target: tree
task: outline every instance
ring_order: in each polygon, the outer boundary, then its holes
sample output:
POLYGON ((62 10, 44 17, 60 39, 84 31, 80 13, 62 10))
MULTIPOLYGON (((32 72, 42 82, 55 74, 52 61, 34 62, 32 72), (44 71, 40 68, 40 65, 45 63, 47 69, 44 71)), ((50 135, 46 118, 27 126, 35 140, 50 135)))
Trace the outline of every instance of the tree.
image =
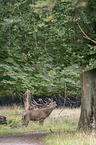
MULTIPOLYGON (((89 129, 92 128, 92 124, 94 121, 95 119, 95 125, 96 123, 96 43, 95 39, 96 35, 96 15, 95 17, 96 11, 96 5, 95 1, 91 0, 84 1, 80 0, 76 8, 75 9, 75 25, 76 23, 77 27, 75 27, 75 33, 76 33, 80 34, 75 38, 75 40, 77 44, 79 40, 79 45, 77 49, 81 49, 79 53, 83 54, 83 58, 82 61, 79 62, 79 68, 81 71, 80 78, 82 94, 81 104, 81 113, 79 123, 79 128, 85 129, 89 129), (79 20, 76 20, 77 19, 79 20)), ((96 125, 95 128, 96 130, 96 125)))

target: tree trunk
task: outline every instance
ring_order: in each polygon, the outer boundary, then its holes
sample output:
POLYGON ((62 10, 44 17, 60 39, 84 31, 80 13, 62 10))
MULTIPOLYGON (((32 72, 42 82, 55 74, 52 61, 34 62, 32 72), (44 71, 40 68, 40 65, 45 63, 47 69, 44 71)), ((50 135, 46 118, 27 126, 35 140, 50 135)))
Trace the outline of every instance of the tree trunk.
POLYGON ((81 88, 82 92, 81 107, 81 113, 78 126, 80 130, 81 129, 86 130, 93 128, 93 123, 95 126, 95 130, 96 128, 96 67, 95 69, 88 71, 85 72, 80 75, 81 88))
POLYGON ((28 110, 30 110, 31 104, 31 97, 30 92, 27 88, 27 90, 23 96, 24 96, 24 104, 26 112, 28 110))

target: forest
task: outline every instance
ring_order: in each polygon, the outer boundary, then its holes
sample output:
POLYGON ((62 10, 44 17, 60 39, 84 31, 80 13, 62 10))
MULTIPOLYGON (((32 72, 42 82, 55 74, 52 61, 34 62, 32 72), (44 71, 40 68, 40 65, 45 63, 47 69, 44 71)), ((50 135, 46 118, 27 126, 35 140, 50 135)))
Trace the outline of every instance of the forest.
POLYGON ((55 100, 57 96, 57 103, 58 101, 58 96, 64 97, 63 102, 69 96, 73 96, 79 98, 76 100, 81 100, 81 113, 78 126, 84 129, 89 129, 93 117, 96 121, 96 2, 93 0, 43 0, 13 0, 0 0, 0 48, 0 99, 1 105, 3 99, 12 97, 17 97, 22 100, 24 92, 28 89, 30 90, 31 96, 35 98, 39 96, 43 98, 47 96, 55 98, 55 100))

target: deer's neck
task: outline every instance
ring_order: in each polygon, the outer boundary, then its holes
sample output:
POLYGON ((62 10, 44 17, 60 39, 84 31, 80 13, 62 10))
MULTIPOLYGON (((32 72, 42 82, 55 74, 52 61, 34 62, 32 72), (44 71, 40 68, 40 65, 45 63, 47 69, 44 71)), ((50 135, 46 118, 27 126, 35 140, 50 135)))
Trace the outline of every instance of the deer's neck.
POLYGON ((49 114, 51 113, 53 109, 49 108, 47 108, 44 110, 47 115, 51 115, 49 114))

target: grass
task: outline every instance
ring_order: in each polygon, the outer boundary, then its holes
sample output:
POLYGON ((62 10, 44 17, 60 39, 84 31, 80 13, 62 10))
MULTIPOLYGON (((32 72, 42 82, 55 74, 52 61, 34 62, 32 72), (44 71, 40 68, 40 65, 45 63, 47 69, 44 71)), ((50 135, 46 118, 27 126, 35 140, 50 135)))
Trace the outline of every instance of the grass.
MULTIPOLYGON (((60 118, 60 115, 59 118, 58 122, 55 127, 58 128, 57 126, 58 126, 62 129, 60 131, 60 128, 58 132, 55 132, 47 135, 42 138, 43 143, 46 145, 96 145, 96 136, 95 131, 91 132, 92 131, 88 132, 83 132, 76 130, 77 128, 80 115, 80 109, 70 109, 66 108, 62 113, 60 118), (62 130, 64 131, 61 131, 62 130)), ((58 108, 57 110, 56 110, 52 113, 54 114, 52 115, 57 115, 57 117, 60 110, 58 108), (55 114, 55 111, 58 113, 55 114)), ((54 128, 53 132, 55 130, 54 128)))
POLYGON ((91 132, 93 133, 78 132, 76 131, 74 132, 68 132, 58 133, 50 134, 42 138, 43 141, 45 145, 96 145, 96 137, 95 133, 91 132))
POLYGON ((20 106, 18 106, 14 104, 13 106, 8 106, 0 107, 0 115, 6 115, 4 116, 8 115, 6 116, 10 115, 14 115, 19 114, 24 112, 24 108, 23 108, 20 106))
POLYGON ((46 145, 96 145, 96 136, 95 132, 84 132, 76 131, 78 124, 80 113, 80 109, 72 109, 66 108, 63 110, 61 109, 55 109, 48 118, 44 121, 44 125, 40 127, 38 122, 29 122, 28 127, 22 127, 22 124, 23 122, 21 118, 24 111, 24 108, 15 105, 12 107, 1 107, 0 110, 0 115, 5 115, 7 118, 7 125, 0 125, 0 134, 6 134, 21 133, 39 131, 49 131, 50 129, 55 133, 51 133, 41 138, 42 142, 46 145), (60 111, 62 110, 62 112, 60 111))
POLYGON ((5 115, 7 118, 7 123, 9 124, 5 125, 0 125, 0 134, 4 134, 19 133, 26 132, 43 131, 49 131, 50 129, 54 131, 61 130, 73 130, 77 128, 78 121, 79 117, 79 114, 80 110, 78 109, 65 109, 61 112, 62 109, 57 109, 53 110, 53 111, 49 117, 45 119, 44 124, 43 126, 40 126, 38 122, 30 121, 28 125, 28 127, 22 127, 22 124, 23 122, 21 118, 22 118, 22 113, 24 112, 24 108, 23 108, 19 106, 14 105, 13 107, 8 106, 6 107, 1 107, 0 110, 0 115, 5 115))

